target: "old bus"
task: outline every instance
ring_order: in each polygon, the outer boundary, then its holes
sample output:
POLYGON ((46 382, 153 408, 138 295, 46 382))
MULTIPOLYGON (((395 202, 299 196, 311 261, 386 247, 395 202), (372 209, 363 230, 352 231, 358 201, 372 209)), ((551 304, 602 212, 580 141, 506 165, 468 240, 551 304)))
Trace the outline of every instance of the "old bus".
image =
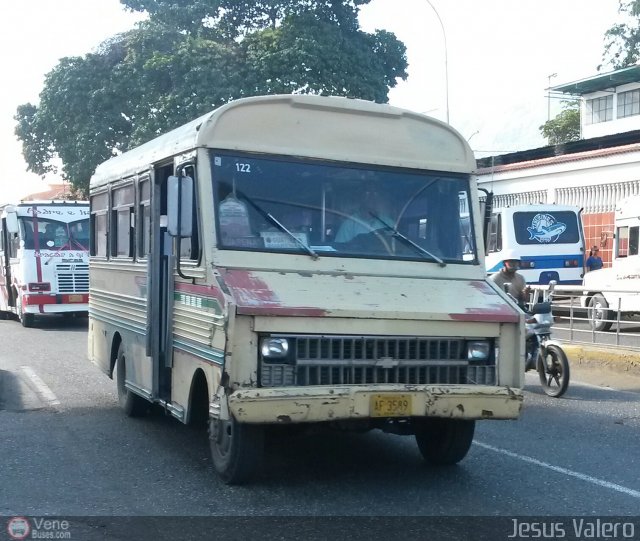
POLYGON ((128 415, 142 415, 153 402, 184 423, 208 423, 212 463, 225 483, 246 481, 261 462, 265 431, 274 425, 318 424, 414 435, 425 460, 438 465, 460 462, 471 446, 476 419, 517 419, 521 408, 523 377, 523 319, 515 304, 486 280, 479 200, 471 174, 476 164, 468 144, 455 130, 437 120, 394 107, 346 98, 282 95, 237 100, 100 165, 90 181, 91 223, 89 358, 116 381, 120 404, 128 415), (463 241, 461 208, 472 225, 472 238, 463 241))
POLYGON ((12 205, 4 205, 0 210, 0 257, 2 261, 2 274, 0 278, 0 315, 15 314, 26 328, 34 325, 36 316, 47 314, 86 315, 88 311, 89 267, 89 202, 60 200, 56 201, 27 201, 12 205))

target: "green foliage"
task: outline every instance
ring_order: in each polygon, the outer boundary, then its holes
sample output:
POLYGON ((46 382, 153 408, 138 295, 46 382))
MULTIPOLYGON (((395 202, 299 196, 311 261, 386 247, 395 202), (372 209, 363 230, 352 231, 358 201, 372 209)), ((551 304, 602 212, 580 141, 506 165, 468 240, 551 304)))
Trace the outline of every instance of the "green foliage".
POLYGON ((280 93, 308 93, 345 96, 384 102, 388 101, 388 90, 407 77, 406 47, 391 33, 380 31, 371 34, 360 31, 357 18, 358 8, 371 0, 120 0, 128 9, 146 12, 150 17, 134 30, 115 36, 84 57, 65 58, 47 75, 38 106, 26 103, 18 108, 16 134, 22 142, 24 155, 30 170, 42 175, 54 170, 59 157, 62 164, 61 175, 82 192, 87 193, 89 179, 97 165, 108 158, 180 125, 233 99, 254 95, 280 93))
POLYGON ((605 34, 605 45, 603 57, 603 61, 605 65, 609 65, 614 69, 618 69, 630 66, 636 64, 640 58, 640 0, 619 0, 619 12, 626 21, 612 26, 605 34))
POLYGON ((580 117, 579 102, 575 100, 564 102, 563 111, 554 118, 546 122, 539 128, 543 136, 548 139, 549 145, 554 145, 572 141, 576 141, 580 139, 580 117))

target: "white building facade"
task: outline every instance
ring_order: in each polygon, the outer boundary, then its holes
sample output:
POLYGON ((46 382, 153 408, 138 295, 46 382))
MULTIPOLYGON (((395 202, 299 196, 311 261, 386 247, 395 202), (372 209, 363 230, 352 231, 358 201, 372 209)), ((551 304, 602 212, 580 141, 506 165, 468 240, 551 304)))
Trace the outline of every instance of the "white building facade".
POLYGON ((616 203, 627 196, 640 194, 640 65, 568 84, 552 87, 552 91, 581 97, 581 132, 584 138, 579 141, 479 160, 478 181, 480 187, 494 191, 494 206, 501 207, 525 203, 554 203, 583 207, 583 224, 587 246, 598 245, 605 264, 610 263, 613 244, 614 214, 616 203))

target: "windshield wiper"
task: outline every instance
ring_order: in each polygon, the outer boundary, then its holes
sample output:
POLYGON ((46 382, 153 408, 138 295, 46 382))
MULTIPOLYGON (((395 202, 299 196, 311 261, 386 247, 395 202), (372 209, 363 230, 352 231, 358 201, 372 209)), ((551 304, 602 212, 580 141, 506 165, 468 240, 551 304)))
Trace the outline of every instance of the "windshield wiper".
POLYGON ((441 267, 445 267, 446 263, 440 258, 434 254, 423 248, 417 244, 400 232, 393 226, 389 224, 374 212, 370 211, 371 216, 377 220, 389 231, 393 233, 393 236, 402 240, 407 244, 419 251, 419 252, 428 256, 438 263, 441 267))
POLYGON ((270 213, 266 211, 256 203, 244 194, 238 194, 244 199, 266 219, 279 229, 287 234, 314 259, 318 259, 319 257, 317 253, 297 236, 281 223, 270 213))

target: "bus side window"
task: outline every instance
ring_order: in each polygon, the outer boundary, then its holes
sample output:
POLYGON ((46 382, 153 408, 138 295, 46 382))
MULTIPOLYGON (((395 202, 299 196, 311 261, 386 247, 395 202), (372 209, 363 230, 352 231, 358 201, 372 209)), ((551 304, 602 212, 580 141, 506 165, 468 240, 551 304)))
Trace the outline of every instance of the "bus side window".
POLYGON ((93 196, 90 198, 91 214, 91 225, 90 229, 91 233, 90 242, 90 256, 107 257, 107 223, 108 201, 108 193, 104 192, 93 196))
POLYGON ((496 252, 502 250, 501 214, 492 214, 489 229, 489 233, 488 252, 496 252))
POLYGON ((619 227, 616 235, 617 239, 617 250, 616 257, 622 258, 623 257, 627 257, 629 254, 629 227, 625 226, 623 227, 619 227))
POLYGON ((629 255, 638 255, 639 251, 639 226, 633 226, 635 227, 630 227, 629 232, 629 255))
POLYGON ((150 181, 149 177, 142 178, 139 184, 138 233, 137 243, 138 247, 138 257, 145 258, 150 253, 151 247, 150 239, 151 233, 151 202, 150 181))
POLYGON ((134 236, 133 233, 135 216, 134 207, 134 186, 131 184, 113 190, 112 195, 112 217, 110 226, 111 234, 111 255, 114 257, 133 257, 134 236))

